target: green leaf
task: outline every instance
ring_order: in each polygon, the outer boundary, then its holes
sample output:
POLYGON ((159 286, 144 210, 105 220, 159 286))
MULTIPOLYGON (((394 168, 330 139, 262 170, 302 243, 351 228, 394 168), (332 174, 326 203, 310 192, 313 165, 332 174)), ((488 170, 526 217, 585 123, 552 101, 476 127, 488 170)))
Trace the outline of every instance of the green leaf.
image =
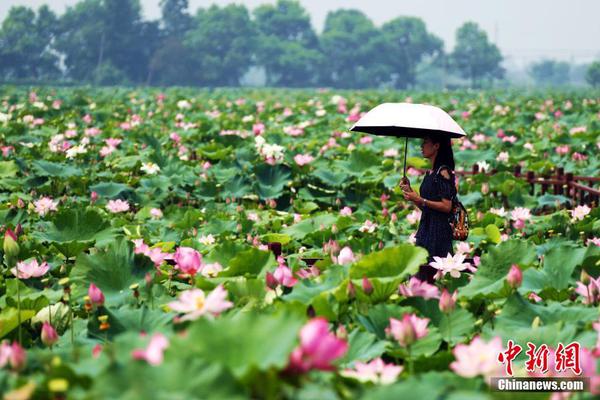
POLYGON ((535 247, 527 241, 511 240, 507 240, 492 248, 481 257, 481 263, 468 285, 459 289, 459 297, 463 297, 472 298, 477 296, 494 295, 497 297, 503 297, 511 293, 506 291, 507 286, 504 285, 507 274, 512 264, 518 264, 522 267, 533 263, 537 258, 535 247))
POLYGON ((63 163, 57 163, 44 160, 38 160, 33 162, 33 166, 36 171, 38 176, 48 176, 64 178, 68 178, 74 176, 80 176, 84 173, 82 170, 73 166, 63 163))
POLYGON ((388 343, 386 341, 378 340, 376 336, 371 333, 355 329, 348 336, 348 340, 349 348, 347 354, 339 361, 343 366, 350 367, 357 361, 366 362, 378 357, 384 353, 388 343))
POLYGON ((101 182, 90 187, 90 191, 94 191, 100 196, 110 198, 114 198, 122 193, 127 191, 131 191, 131 188, 127 185, 121 183, 109 182, 101 182))
POLYGON ((87 210, 73 209, 62 209, 53 216, 47 230, 34 232, 32 235, 39 240, 47 242, 52 242, 65 256, 70 257, 74 256, 91 246, 95 241, 103 243, 115 236, 115 231, 110 227, 110 223, 104 219, 97 211, 91 209, 87 210))
POLYGON ((400 278, 417 272, 420 265, 424 264, 427 260, 428 253, 425 249, 409 244, 402 244, 398 246, 389 248, 366 255, 361 259, 350 266, 350 277, 353 279, 359 279, 365 276, 369 278, 374 277, 389 277, 400 278))
POLYGON ((291 178, 291 173, 289 168, 281 164, 273 166, 266 164, 260 164, 255 167, 256 181, 256 189, 259 196, 263 199, 277 198, 283 194, 284 187, 291 178))
POLYGON ((488 240, 492 242, 493 243, 497 244, 501 242, 501 234, 499 229, 496 225, 492 224, 490 224, 485 227, 485 232, 487 235, 488 240))
POLYGON ((319 230, 321 225, 326 229, 330 228, 338 220, 335 216, 331 214, 320 214, 313 217, 305 219, 299 222, 285 228, 280 232, 283 234, 288 235, 297 240, 302 240, 307 235, 314 232, 319 230))
POLYGON ((9 161, 0 161, 0 178, 10 178, 15 177, 19 170, 19 169, 15 161, 11 160, 9 161))
POLYGON ((598 309, 579 306, 566 306, 556 302, 550 302, 547 306, 529 303, 517 293, 513 293, 506 301, 499 316, 495 320, 493 327, 485 324, 483 332, 488 338, 498 335, 505 340, 512 339, 522 345, 528 341, 539 345, 544 343, 555 345, 559 342, 566 343, 576 339, 577 328, 580 323, 584 324, 597 320, 599 313, 598 309), (538 326, 534 326, 535 318, 539 319, 538 326))
POLYGON ((442 316, 439 322, 439 329, 443 339, 452 345, 462 341, 471 333, 474 328, 475 319, 469 311, 459 308, 458 308, 451 313, 442 315, 442 316))
POLYGON ((566 289, 570 286, 575 268, 582 263, 586 252, 586 248, 574 248, 567 244, 552 248, 544 254, 543 269, 537 269, 531 268, 526 270, 523 275, 523 284, 519 291, 539 291, 545 289, 552 288, 558 290, 566 289))
MULTIPOLYGON (((18 312, 17 308, 4 308, 0 313, 0 340, 14 329, 18 327, 18 312)), ((22 324, 32 318, 36 313, 36 311, 31 309, 21 309, 21 324, 22 324)))
POLYGON ((77 284, 77 290, 74 290, 74 296, 78 297, 85 295, 90 283, 93 283, 103 291, 106 297, 106 304, 120 305, 126 298, 134 298, 129 286, 134 283, 141 283, 146 272, 152 272, 153 265, 149 258, 141 255, 134 256, 132 243, 123 238, 119 238, 111 243, 105 248, 94 254, 80 254, 70 274, 71 280, 77 284))
POLYGON ((225 269, 219 273, 219 277, 231 277, 236 276, 255 277, 261 273, 267 266, 276 264, 272 253, 268 251, 263 251, 256 248, 251 248, 238 254, 229 261, 228 265, 222 265, 225 269))
POLYGON ((244 376, 253 369, 264 371, 273 367, 281 369, 288 363, 289 355, 298 342, 298 335, 306 316, 284 309, 272 314, 258 314, 253 312, 224 315, 214 320, 200 319, 194 322, 189 328, 186 338, 173 345, 175 351, 225 366, 238 378, 244 376))
POLYGON ((262 241, 266 243, 278 242, 282 244, 283 245, 287 245, 291 240, 291 236, 283 234, 271 233, 269 233, 262 236, 262 241))

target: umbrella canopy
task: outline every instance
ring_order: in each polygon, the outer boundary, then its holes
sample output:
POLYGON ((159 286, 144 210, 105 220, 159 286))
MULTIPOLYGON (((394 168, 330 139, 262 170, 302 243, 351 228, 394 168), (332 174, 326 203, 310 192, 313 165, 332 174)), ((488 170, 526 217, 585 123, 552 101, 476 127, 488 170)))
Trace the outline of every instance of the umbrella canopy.
POLYGON ((349 131, 362 132, 385 136, 406 137, 404 155, 404 179, 406 179, 406 157, 409 137, 420 138, 430 135, 436 135, 454 138, 459 138, 467 135, 462 128, 443 110, 432 105, 408 103, 383 103, 372 109, 351 127, 349 131))
POLYGON ((453 120, 451 116, 441 109, 432 105, 407 103, 383 103, 372 109, 351 127, 349 131, 354 131, 386 136, 409 137, 422 138, 428 135, 434 134, 446 136, 453 138, 459 138, 467 135, 462 128, 453 120))

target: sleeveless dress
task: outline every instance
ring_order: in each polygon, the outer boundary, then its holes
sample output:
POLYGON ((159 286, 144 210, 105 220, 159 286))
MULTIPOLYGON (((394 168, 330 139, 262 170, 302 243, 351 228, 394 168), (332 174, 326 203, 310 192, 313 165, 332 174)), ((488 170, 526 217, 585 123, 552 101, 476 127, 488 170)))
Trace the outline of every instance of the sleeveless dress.
MULTIPOLYGON (((426 248, 429 253, 428 264, 433 261, 433 256, 446 257, 448 253, 454 255, 452 242, 453 238, 452 230, 448 221, 450 214, 438 211, 425 206, 422 210, 419 226, 416 235, 416 245, 426 248)), ((456 195, 454 174, 446 167, 450 175, 450 179, 446 179, 438 172, 437 179, 434 173, 428 171, 424 178, 420 187, 420 196, 428 200, 435 201, 439 201, 443 198, 450 200, 456 195)), ((433 282, 433 277, 438 270, 428 265, 422 265, 416 277, 429 282, 433 282)))

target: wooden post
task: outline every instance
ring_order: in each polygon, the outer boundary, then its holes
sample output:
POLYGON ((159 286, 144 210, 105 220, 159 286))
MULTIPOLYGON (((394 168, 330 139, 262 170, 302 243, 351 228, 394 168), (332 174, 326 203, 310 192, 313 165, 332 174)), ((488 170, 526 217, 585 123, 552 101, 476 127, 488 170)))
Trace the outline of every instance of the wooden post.
POLYGON ((527 180, 530 184, 530 195, 534 195, 535 191, 535 186, 534 182, 535 178, 535 175, 533 171, 527 171, 526 178, 527 176, 527 180))
MULTIPOLYGON (((541 193, 544 194, 545 194, 547 190, 549 185, 546 183, 542 183, 541 193)), ((550 175, 546 173, 541 177, 545 180, 546 180, 550 178, 550 175)))
POLYGON ((275 256, 277 258, 282 252, 282 246, 280 242, 271 242, 267 245, 269 249, 270 250, 271 250, 275 256))
POLYGON ((521 167, 522 169, 521 165, 517 164, 514 168, 514 176, 516 177, 520 177, 521 175, 521 167))
POLYGON ((565 181, 567 192, 568 197, 569 197, 573 200, 577 199, 576 198, 576 193, 575 189, 570 186, 570 183, 573 182, 574 178, 574 173, 570 172, 565 175, 565 181))
POLYGON ((564 168, 560 166, 557 170, 556 179, 560 181, 561 181, 561 183, 554 185, 554 194, 558 195, 562 195, 563 194, 563 190, 564 174, 564 168))

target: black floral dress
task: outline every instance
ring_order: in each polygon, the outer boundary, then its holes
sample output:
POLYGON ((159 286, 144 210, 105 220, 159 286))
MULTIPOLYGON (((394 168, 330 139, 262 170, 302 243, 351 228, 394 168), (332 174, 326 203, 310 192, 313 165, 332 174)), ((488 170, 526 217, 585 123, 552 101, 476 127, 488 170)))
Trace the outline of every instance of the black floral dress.
MULTIPOLYGON (((454 255, 452 242, 453 240, 452 230, 448 221, 450 214, 438 211, 425 206, 423 207, 420 221, 416 236, 416 245, 427 249, 429 253, 428 263, 433 262, 433 256, 446 257, 448 253, 454 255)), ((455 180, 453 172, 447 167, 441 167, 437 173, 437 178, 434 172, 427 172, 420 187, 420 196, 426 200, 439 201, 443 198, 450 200, 456 195, 455 180), (444 168, 450 173, 450 179, 445 178, 440 173, 444 168)), ((422 266, 416 277, 422 280, 433 281, 433 275, 438 271, 430 266, 422 266)))

